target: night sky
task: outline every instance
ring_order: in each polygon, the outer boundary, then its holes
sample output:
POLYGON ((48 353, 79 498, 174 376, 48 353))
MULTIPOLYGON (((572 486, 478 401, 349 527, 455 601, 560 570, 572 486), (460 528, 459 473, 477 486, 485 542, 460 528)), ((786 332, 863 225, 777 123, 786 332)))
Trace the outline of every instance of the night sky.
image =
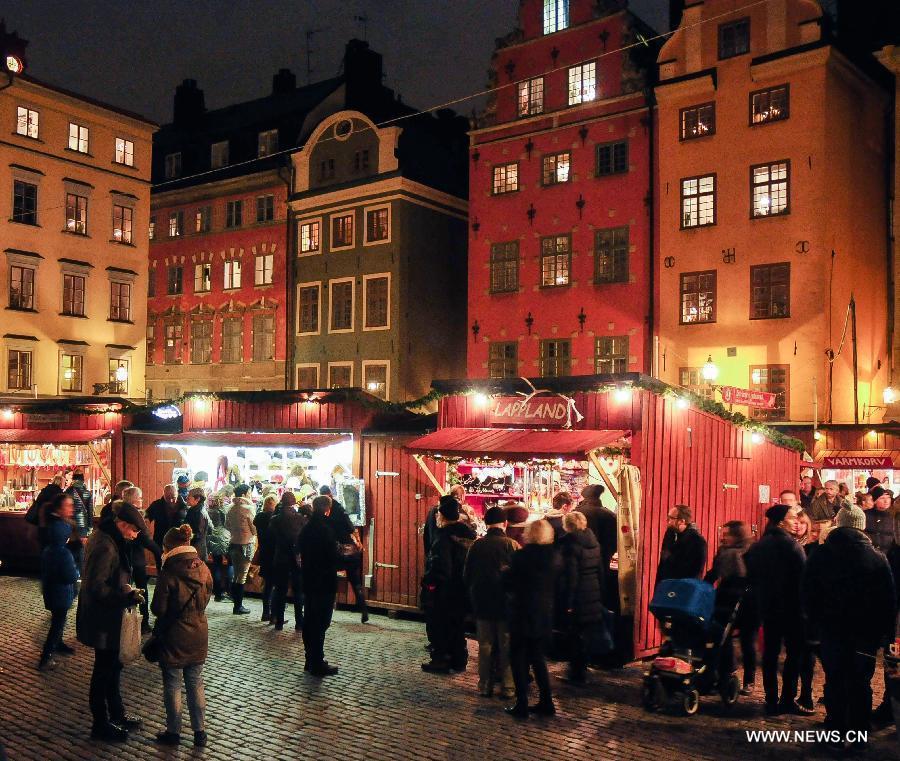
MULTIPOLYGON (((5 0, 2 9, 8 27, 30 41, 27 51, 29 71, 35 77, 142 114, 161 123, 170 121, 174 88, 183 78, 194 77, 205 92, 207 107, 214 108, 269 94, 272 75, 281 67, 292 68, 301 83, 306 79, 306 29, 318 29, 312 44, 313 81, 337 75, 346 39, 363 36, 363 25, 353 17, 367 15, 369 44, 385 56, 386 84, 401 93, 405 102, 423 109, 483 89, 495 38, 506 34, 514 27, 519 0, 253 0, 181 0, 142 0, 133 3, 120 0, 5 0)), ((633 0, 632 9, 659 32, 667 29, 667 0, 633 0)), ((457 104, 456 110, 468 114, 475 103, 457 104)))

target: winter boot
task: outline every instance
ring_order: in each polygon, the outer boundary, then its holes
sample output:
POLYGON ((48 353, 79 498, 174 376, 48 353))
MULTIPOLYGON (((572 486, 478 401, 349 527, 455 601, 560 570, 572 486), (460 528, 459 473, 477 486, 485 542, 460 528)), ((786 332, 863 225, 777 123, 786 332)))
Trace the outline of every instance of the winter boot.
POLYGON ((357 604, 357 608, 361 615, 361 623, 365 624, 369 619, 369 617, 364 589, 361 585, 354 587, 354 592, 357 604))
POLYGON ((243 606, 244 586, 245 585, 236 583, 232 585, 233 614, 238 615, 250 614, 250 610, 243 606))
POLYGON ((268 598, 264 596, 263 599, 263 608, 261 620, 263 622, 269 622, 271 619, 271 611, 270 602, 268 598))

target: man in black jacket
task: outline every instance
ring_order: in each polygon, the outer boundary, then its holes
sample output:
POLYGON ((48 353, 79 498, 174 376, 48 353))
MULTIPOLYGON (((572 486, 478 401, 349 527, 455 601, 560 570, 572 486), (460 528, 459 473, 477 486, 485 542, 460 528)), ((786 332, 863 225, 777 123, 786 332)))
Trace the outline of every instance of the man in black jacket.
POLYGON ((667 528, 663 541, 661 555, 656 577, 656 583, 666 579, 700 578, 706 568, 707 554, 707 542, 692 523, 692 513, 690 507, 683 505, 676 505, 667 512, 667 528))
POLYGON ((360 613, 362 623, 367 623, 369 617, 362 576, 362 544, 358 529, 354 526, 343 505, 333 498, 330 487, 324 484, 320 489, 320 495, 326 496, 331 499, 331 507, 325 516, 339 544, 347 546, 353 544, 355 552, 343 555, 341 567, 346 573, 348 583, 354 592, 357 608, 360 613))
POLYGON ((297 562, 296 553, 297 541, 309 518, 298 511, 296 498, 292 492, 285 492, 282 496, 280 510, 269 522, 267 539, 272 545, 271 571, 274 585, 272 595, 271 618, 277 632, 283 630, 288 585, 292 588, 295 622, 295 631, 302 631, 304 623, 303 608, 304 602, 301 570, 297 562))
POLYGON ((826 706, 831 727, 843 732, 850 730, 863 731, 869 729, 872 701, 871 681, 874 673, 877 650, 893 639, 897 609, 894 584, 888 562, 865 534, 865 515, 857 506, 838 511, 837 525, 816 553, 810 557, 803 580, 802 593, 804 611, 821 641, 821 656, 827 679, 826 706))
MULTIPOLYGON (((135 585, 142 590, 144 599, 140 606, 142 618, 142 633, 150 633, 148 599, 149 601, 147 564, 145 550, 149 550, 154 557, 157 569, 162 566, 162 548, 153 541, 145 523, 135 540, 131 543, 133 575, 135 585)), ((142 509, 142 490, 138 487, 132 486, 124 489, 122 503, 111 503, 111 509, 114 514, 117 509, 117 504, 124 504, 132 507, 139 511, 142 509)))
POLYGON ((432 622, 429 629, 433 638, 432 659, 422 665, 422 671, 447 674, 451 669, 464 672, 468 658, 464 626, 466 607, 466 592, 463 576, 466 555, 475 538, 475 532, 460 521, 459 502, 452 496, 446 495, 441 498, 439 510, 439 527, 428 557, 423 582, 427 591, 426 617, 432 622))
POLYGON ((72 483, 65 491, 73 498, 74 510, 75 531, 69 545, 77 565, 80 571, 83 564, 84 546, 93 528, 93 498, 91 493, 84 484, 84 474, 76 471, 72 476, 72 483))
POLYGON ((187 505, 178 494, 175 484, 168 484, 164 488, 162 497, 155 500, 150 504, 145 513, 145 518, 153 523, 153 540, 157 545, 162 546, 163 538, 169 528, 178 527, 186 521, 187 505))
POLYGON ((509 632, 507 623, 503 574, 508 569, 512 555, 518 548, 517 543, 505 535, 506 513, 502 507, 494 506, 486 511, 484 518, 488 534, 474 542, 466 557, 463 575, 464 583, 468 592, 476 625, 479 648, 478 652, 479 694, 489 698, 493 691, 495 658, 501 681, 501 697, 508 699, 514 697, 514 684, 510 665, 509 632))
POLYGON ((302 628, 306 661, 304 670, 318 677, 330 676, 338 673, 338 668, 328 664, 324 657, 324 643, 327 630, 331 622, 337 590, 337 573, 339 566, 339 557, 336 538, 327 520, 327 514, 331 506, 331 498, 323 495, 313 499, 313 513, 309 521, 299 534, 297 546, 301 559, 305 614, 302 628))
POLYGON ((796 713, 807 715, 812 713, 811 697, 810 704, 801 706, 796 702, 801 658, 804 645, 804 625, 800 603, 800 585, 806 559, 805 553, 793 537, 799 509, 777 504, 766 510, 767 525, 763 537, 745 553, 744 559, 750 583, 756 595, 763 626, 764 649, 762 663, 766 714, 796 713), (783 670, 781 696, 778 691, 778 660, 783 642, 786 653, 783 670))

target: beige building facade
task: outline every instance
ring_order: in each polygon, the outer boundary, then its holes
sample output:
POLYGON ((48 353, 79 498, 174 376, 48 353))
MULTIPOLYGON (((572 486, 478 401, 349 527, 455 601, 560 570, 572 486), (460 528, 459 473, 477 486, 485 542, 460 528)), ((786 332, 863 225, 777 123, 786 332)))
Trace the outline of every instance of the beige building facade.
POLYGON ((0 303, 4 314, 0 338, 0 394, 9 395, 76 397, 94 395, 144 397, 146 306, 150 194, 151 138, 156 125, 141 117, 24 76, 15 76, 0 92, 0 303))

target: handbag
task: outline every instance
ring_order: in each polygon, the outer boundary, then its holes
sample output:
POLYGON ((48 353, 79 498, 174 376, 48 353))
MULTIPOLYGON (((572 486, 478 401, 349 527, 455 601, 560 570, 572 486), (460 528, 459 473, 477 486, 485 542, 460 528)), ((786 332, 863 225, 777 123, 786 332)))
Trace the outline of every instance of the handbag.
POLYGON ((359 562, 361 560, 362 552, 361 548, 354 543, 338 543, 338 553, 340 558, 341 564, 345 566, 352 565, 359 562))
POLYGON ((170 619, 166 618, 157 618, 150 636, 141 649, 141 652, 146 660, 152 663, 156 663, 160 660, 165 631, 176 621, 182 616, 184 612, 196 595, 197 590, 196 587, 192 593, 174 618, 170 619), (166 623, 165 628, 162 623, 164 620, 166 623))
POLYGON ((119 646, 119 660, 122 665, 127 665, 137 660, 141 654, 141 630, 142 616, 138 606, 130 606, 123 611, 120 629, 119 646))

